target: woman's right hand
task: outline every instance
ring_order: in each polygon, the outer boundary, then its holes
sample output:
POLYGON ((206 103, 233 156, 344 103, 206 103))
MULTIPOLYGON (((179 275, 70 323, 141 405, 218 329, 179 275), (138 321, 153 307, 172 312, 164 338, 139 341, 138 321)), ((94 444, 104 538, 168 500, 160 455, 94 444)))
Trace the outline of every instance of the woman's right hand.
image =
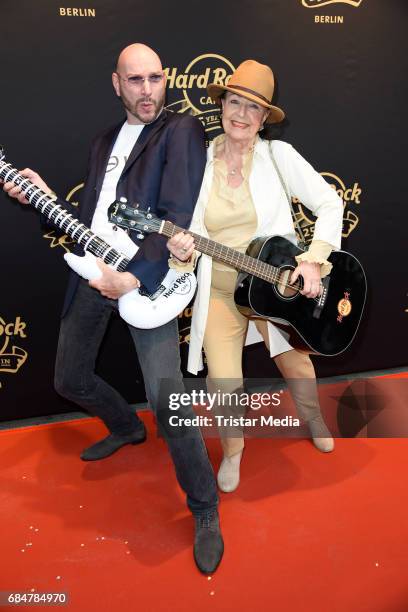
POLYGON ((173 236, 167 243, 167 247, 174 257, 181 261, 186 261, 190 259, 194 250, 194 238, 189 234, 183 232, 179 232, 179 233, 173 236))
MULTIPOLYGON (((52 191, 48 186, 37 173, 27 167, 26 169, 19 171, 21 175, 27 178, 39 188, 46 193, 51 193, 52 191)), ((3 189, 9 196, 17 199, 20 203, 24 204, 28 204, 28 200, 22 192, 19 186, 13 185, 15 184, 11 182, 7 182, 3 184, 3 189)), ((0 183, 2 183, 1 179, 0 183)))

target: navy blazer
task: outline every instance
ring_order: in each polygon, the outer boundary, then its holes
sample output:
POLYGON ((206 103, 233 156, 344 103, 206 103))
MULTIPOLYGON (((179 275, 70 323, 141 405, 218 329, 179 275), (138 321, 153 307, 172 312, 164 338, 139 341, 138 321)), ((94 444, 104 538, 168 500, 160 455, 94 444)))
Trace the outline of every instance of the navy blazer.
MULTIPOLYGON (((204 130, 199 120, 191 116, 163 110, 157 119, 144 127, 126 163, 117 185, 116 198, 126 197, 130 205, 137 203, 143 208, 150 207, 151 212, 184 228, 188 228, 198 196, 203 176, 206 160, 205 141, 204 130)), ((95 138, 91 147, 87 176, 80 200, 80 210, 68 203, 60 201, 61 205, 66 208, 85 225, 90 227, 100 193, 113 144, 124 122, 120 124, 104 132, 95 138)), ((166 246, 167 237, 156 234, 150 234, 141 241, 136 238, 136 232, 131 232, 130 237, 140 248, 127 266, 127 270, 136 276, 150 293, 155 291, 168 271, 168 261, 169 253, 166 246)), ((71 271, 64 303, 62 317, 66 314, 78 287, 79 276, 71 271)), ((73 252, 80 254, 82 249, 76 244, 73 252)))

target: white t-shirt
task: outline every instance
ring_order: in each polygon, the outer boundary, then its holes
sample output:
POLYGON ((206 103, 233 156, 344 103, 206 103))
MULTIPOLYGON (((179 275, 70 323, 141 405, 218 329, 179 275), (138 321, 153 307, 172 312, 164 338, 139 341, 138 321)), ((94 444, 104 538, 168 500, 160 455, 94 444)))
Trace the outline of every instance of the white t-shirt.
POLYGON ((133 257, 138 249, 137 245, 133 242, 125 230, 116 226, 108 221, 107 211, 109 206, 116 200, 116 189, 118 181, 128 158, 144 126, 145 125, 132 125, 125 121, 118 135, 111 153, 108 163, 103 183, 92 222, 91 227, 92 231, 109 244, 116 249, 126 255, 129 259, 133 257))

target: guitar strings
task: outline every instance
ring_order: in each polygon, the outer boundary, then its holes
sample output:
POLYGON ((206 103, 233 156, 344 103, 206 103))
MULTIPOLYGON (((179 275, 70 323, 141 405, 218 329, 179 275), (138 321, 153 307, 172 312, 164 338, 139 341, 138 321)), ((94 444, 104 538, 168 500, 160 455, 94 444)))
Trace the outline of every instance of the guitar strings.
MULTIPOLYGON (((206 251, 203 249, 206 254, 217 259, 217 254, 223 262, 231 264, 233 267, 238 266, 244 267, 244 271, 264 280, 281 285, 283 287, 300 291, 303 286, 301 282, 297 280, 292 284, 281 280, 281 276, 282 272, 273 265, 262 262, 236 250, 191 232, 197 244, 199 250, 201 250, 201 244, 204 243, 206 251), (225 254, 221 251, 226 250, 225 254), (235 263, 234 258, 237 260, 235 263)), ((166 220, 162 232, 169 237, 173 236, 177 233, 186 231, 166 220)), ((322 299, 322 295, 310 299, 317 303, 322 299)))
MULTIPOLYGON (((207 254, 211 257, 218 258, 222 261, 231 265, 252 275, 272 283, 280 284, 283 287, 300 291, 303 286, 302 280, 298 280, 293 284, 285 282, 281 279, 282 271, 274 266, 255 259, 231 248, 194 233, 190 232, 196 241, 198 250, 207 254), (225 253, 221 252, 225 249, 225 253)), ((177 233, 186 231, 185 229, 178 226, 169 221, 163 221, 159 219, 149 219, 150 227, 155 231, 168 237, 172 237, 177 233)), ((311 298, 314 302, 319 303, 324 296, 324 292, 315 297, 311 298)), ((126 214, 123 209, 120 213, 126 217, 126 214)), ((131 209, 133 213, 135 209, 131 209)))

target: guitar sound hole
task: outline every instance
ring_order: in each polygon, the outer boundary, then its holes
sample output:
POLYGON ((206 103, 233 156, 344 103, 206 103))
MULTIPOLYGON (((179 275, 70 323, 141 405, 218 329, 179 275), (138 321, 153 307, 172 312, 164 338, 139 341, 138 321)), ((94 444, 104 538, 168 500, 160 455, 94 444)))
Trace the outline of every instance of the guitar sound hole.
POLYGON ((288 268, 281 268, 279 273, 279 277, 278 281, 275 285, 275 289, 279 295, 283 298, 288 299, 292 299, 298 295, 298 291, 296 289, 289 286, 290 282, 290 277, 292 273, 294 268, 286 267, 288 268))

